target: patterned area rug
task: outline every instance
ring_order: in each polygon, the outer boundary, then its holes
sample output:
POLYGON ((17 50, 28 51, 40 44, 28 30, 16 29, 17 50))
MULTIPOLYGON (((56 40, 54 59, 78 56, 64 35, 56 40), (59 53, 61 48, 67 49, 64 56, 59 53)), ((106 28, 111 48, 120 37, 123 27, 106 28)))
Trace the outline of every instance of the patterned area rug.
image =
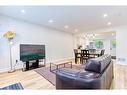
MULTIPOLYGON (((44 67, 40 68, 33 70, 42 76, 52 84, 55 86, 56 84, 56 77, 55 73, 51 72, 50 73, 50 68, 48 67, 44 67)), ((78 69, 81 69, 81 66, 77 66, 73 65, 72 68, 80 70, 78 69)))
POLYGON ((48 67, 43 67, 41 68, 36 69, 33 71, 35 71, 42 76, 52 84, 55 86, 56 80, 56 78, 54 77, 56 77, 54 73, 50 72, 50 68, 48 67))
POLYGON ((23 85, 22 87, 21 83, 16 83, 2 88, 0 88, 0 90, 23 90, 23 85))

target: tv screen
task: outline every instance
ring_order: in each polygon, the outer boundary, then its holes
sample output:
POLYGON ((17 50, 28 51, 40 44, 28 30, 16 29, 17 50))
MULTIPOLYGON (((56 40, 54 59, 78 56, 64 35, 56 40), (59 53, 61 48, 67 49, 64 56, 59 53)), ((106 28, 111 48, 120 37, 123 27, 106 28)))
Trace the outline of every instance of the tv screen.
POLYGON ((24 62, 33 60, 44 59, 45 57, 45 45, 39 45, 25 44, 20 44, 20 60, 24 62))

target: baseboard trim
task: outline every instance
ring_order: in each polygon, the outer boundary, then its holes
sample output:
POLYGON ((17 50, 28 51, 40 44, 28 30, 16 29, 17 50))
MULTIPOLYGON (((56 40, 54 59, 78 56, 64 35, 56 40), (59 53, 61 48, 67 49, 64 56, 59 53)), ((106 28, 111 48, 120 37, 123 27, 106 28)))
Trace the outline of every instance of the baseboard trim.
MULTIPOLYGON (((62 59, 51 61, 52 62, 47 62, 45 63, 49 65, 51 63, 58 63, 62 62, 71 61, 75 59, 73 58, 64 58, 66 59, 62 59)), ((11 69, 9 68, 3 68, 5 69, 0 69, 0 73, 4 73, 9 71, 11 69)), ((21 70, 22 68, 22 66, 20 65, 16 67, 15 70, 21 70)))
POLYGON ((8 72, 10 69, 8 68, 3 68, 5 69, 0 69, 0 73, 8 72))
POLYGON ((121 65, 127 65, 127 63, 122 63, 116 62, 116 64, 121 65))

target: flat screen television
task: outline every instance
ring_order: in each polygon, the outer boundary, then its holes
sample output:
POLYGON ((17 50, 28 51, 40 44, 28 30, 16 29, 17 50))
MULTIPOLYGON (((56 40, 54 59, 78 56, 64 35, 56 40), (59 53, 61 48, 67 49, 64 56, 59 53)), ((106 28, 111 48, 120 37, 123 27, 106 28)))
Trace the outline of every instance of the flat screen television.
POLYGON ((39 45, 25 44, 20 44, 20 60, 24 62, 34 60, 45 59, 45 45, 39 45))

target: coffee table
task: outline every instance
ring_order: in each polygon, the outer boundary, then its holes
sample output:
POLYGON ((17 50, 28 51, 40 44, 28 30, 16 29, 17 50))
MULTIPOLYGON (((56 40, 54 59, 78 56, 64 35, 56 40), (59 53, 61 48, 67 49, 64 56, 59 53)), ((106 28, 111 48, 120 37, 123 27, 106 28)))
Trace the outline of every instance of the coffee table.
POLYGON ((68 61, 70 62, 60 63, 61 64, 50 63, 50 71, 54 73, 56 73, 57 70, 63 68, 72 68, 72 61, 68 61))

